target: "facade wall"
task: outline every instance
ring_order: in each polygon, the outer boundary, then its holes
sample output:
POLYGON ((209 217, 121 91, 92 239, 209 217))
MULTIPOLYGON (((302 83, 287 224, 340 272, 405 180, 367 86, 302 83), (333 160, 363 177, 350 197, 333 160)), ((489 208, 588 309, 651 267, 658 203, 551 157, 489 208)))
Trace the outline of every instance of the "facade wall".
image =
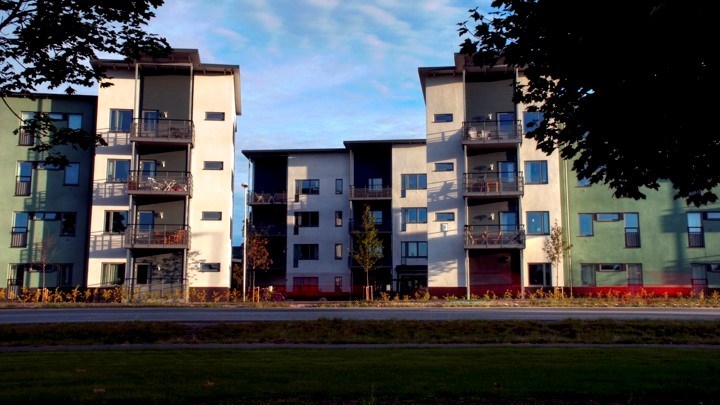
POLYGON ((347 224, 350 218, 350 207, 347 193, 350 180, 349 157, 348 153, 319 153, 315 154, 292 154, 288 156, 287 188, 288 192, 287 217, 287 257, 286 288, 288 293, 306 294, 315 294, 314 290, 304 291, 302 286, 295 286, 296 278, 317 278, 319 292, 335 293, 336 277, 342 277, 342 293, 349 293, 351 286, 351 275, 348 265, 348 254, 350 247, 350 238, 347 224), (296 202, 296 181, 309 179, 319 180, 319 195, 298 195, 296 202), (299 227, 295 233, 295 214, 302 212, 318 212, 319 220, 317 227, 299 227), (295 245, 315 245, 319 246, 317 260, 295 260, 295 245), (335 179, 343 179, 343 194, 336 194, 335 179), (342 211, 342 226, 335 226, 335 211, 342 211), (335 244, 342 244, 342 254, 340 259, 336 259, 335 244))
POLYGON ((426 258, 409 259, 403 264, 401 246, 402 242, 410 242, 427 241, 429 231, 440 232, 440 224, 428 216, 428 223, 422 224, 406 224, 406 230, 402 232, 402 208, 413 207, 427 207, 427 189, 408 190, 402 191, 402 176, 406 174, 426 174, 426 145, 407 145, 399 144, 392 147, 392 182, 393 186, 391 207, 392 213, 392 247, 393 257, 392 261, 395 266, 400 264, 415 265, 427 265, 428 262, 426 258))
POLYGON ((95 97, 82 96, 74 97, 59 95, 48 96, 37 95, 35 100, 16 97, 6 97, 7 102, 13 111, 9 110, 4 104, 0 108, 0 140, 2 159, 0 163, 0 173, 4 173, 0 181, 0 224, 6 231, 0 234, 0 288, 6 288, 10 283, 20 287, 36 288, 42 286, 42 275, 40 271, 31 270, 18 274, 12 270, 14 265, 30 264, 45 261, 52 264, 71 265, 68 271, 45 271, 45 286, 50 288, 83 286, 85 282, 86 255, 88 239, 88 217, 92 151, 75 150, 71 147, 61 147, 55 150, 66 156, 70 162, 79 164, 77 184, 65 185, 65 169, 48 170, 38 163, 44 160, 45 155, 29 150, 30 146, 19 146, 19 136, 11 133, 22 124, 16 114, 40 112, 72 114, 81 115, 82 130, 94 132, 95 97), (13 246, 13 229, 16 213, 28 213, 27 229, 22 246, 13 246), (62 213, 75 214, 74 232, 63 231, 62 213), (31 169, 25 173, 30 176, 19 179, 18 162, 29 162, 31 169), (28 195, 16 195, 18 182, 27 183, 28 195), (54 220, 41 220, 43 213, 57 213, 58 217, 54 220))
POLYGON ((433 232, 428 226, 428 287, 466 287, 466 262, 463 241, 463 228, 466 223, 463 198, 460 189, 465 164, 461 136, 461 130, 464 117, 464 89, 461 75, 428 77, 425 90, 426 101, 427 155, 426 161, 427 181, 427 208, 428 218, 435 218, 436 212, 454 212, 456 220, 454 224, 449 224, 446 232, 433 232), (435 122, 435 114, 453 114, 453 122, 435 122), (435 171, 435 163, 453 163, 453 171, 435 171))

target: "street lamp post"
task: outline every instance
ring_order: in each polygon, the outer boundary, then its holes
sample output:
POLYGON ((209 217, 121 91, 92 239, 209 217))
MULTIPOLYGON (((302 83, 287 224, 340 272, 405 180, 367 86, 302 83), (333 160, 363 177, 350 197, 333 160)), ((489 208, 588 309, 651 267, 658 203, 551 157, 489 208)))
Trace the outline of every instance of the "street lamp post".
POLYGON ((247 258, 247 228, 248 224, 247 217, 247 213, 248 183, 244 182, 240 184, 242 185, 244 192, 244 214, 243 221, 244 219, 243 228, 243 277, 242 275, 243 283, 243 302, 247 301, 246 300, 246 280, 247 258))

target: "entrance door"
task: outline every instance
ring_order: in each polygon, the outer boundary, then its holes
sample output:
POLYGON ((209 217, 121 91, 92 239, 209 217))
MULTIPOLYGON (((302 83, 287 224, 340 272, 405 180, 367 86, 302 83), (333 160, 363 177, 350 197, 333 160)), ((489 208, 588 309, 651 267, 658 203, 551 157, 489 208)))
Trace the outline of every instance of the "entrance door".
POLYGON ((151 273, 150 268, 150 264, 146 263, 135 263, 135 269, 136 285, 144 285, 149 284, 151 273))

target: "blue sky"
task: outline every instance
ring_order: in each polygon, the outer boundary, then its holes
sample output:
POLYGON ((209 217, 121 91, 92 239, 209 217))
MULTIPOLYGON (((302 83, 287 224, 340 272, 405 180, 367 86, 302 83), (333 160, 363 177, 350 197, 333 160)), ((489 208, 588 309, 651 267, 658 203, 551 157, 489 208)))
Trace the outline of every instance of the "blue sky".
POLYGON ((419 138, 425 137, 424 106, 417 70, 421 66, 444 66, 453 64, 453 55, 460 47, 455 24, 466 19, 468 9, 480 4, 487 7, 488 1, 458 0, 166 0, 149 26, 149 31, 162 35, 176 48, 198 48, 203 62, 240 65, 243 106, 243 115, 237 118, 236 151, 236 188, 233 242, 238 245, 242 239, 243 196, 239 184, 247 179, 247 161, 239 152, 244 149, 304 148, 341 147, 344 140, 371 139, 419 138))

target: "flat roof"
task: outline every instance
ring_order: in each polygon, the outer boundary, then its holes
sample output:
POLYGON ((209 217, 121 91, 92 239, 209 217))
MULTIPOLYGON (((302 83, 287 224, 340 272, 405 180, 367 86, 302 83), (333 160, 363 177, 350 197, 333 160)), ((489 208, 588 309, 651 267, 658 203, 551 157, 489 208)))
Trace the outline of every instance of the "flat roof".
POLYGON ((366 140, 344 141, 345 148, 318 148, 296 149, 279 149, 257 150, 243 150, 240 152, 248 158, 257 157, 261 157, 284 156, 302 154, 347 153, 353 146, 366 146, 386 144, 389 145, 422 145, 426 144, 426 139, 391 139, 389 140, 366 140))

